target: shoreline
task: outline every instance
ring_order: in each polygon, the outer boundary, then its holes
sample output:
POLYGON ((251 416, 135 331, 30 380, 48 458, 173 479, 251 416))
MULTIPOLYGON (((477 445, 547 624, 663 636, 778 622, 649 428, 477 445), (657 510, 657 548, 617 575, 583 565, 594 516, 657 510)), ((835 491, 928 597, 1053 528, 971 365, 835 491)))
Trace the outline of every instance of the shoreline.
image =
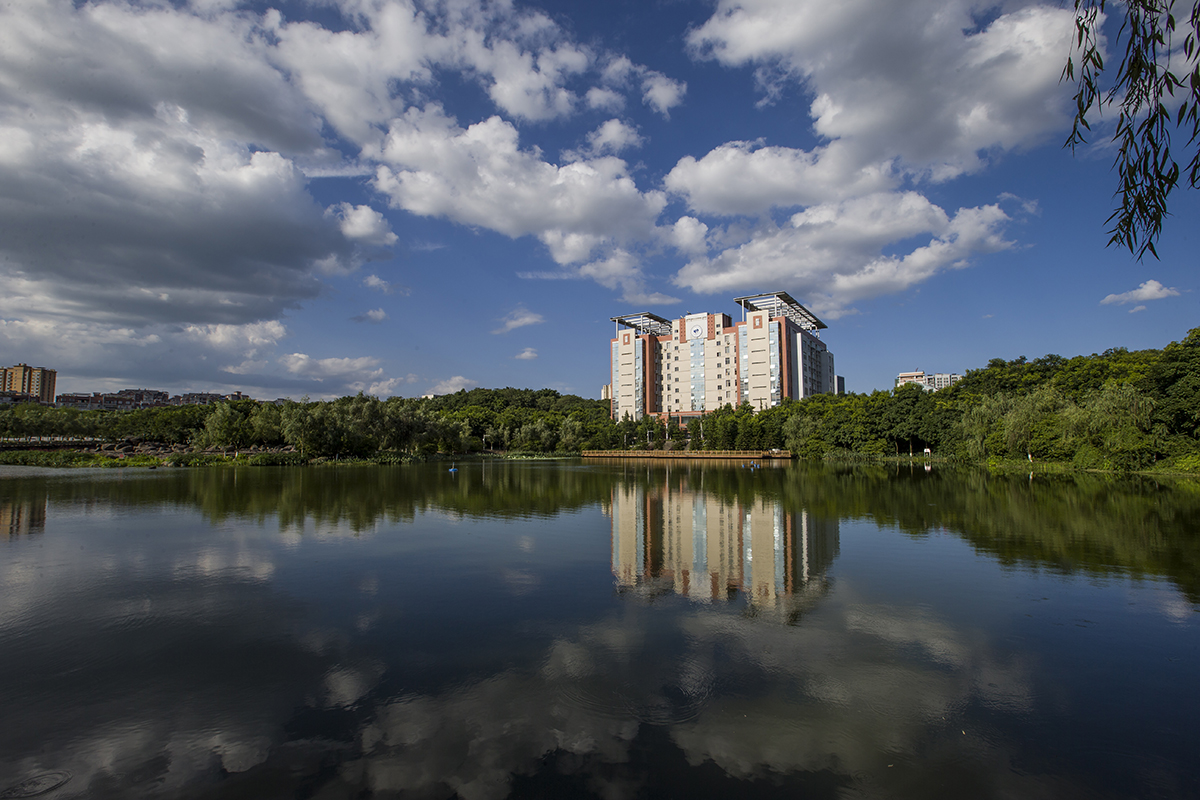
POLYGON ((175 469, 197 467, 256 467, 391 466, 458 461, 467 462, 489 460, 514 461, 555 461, 579 459, 597 464, 625 459, 652 462, 694 461, 698 462, 764 460, 777 467, 786 464, 817 464, 825 466, 917 466, 985 469, 992 474, 1097 474, 1102 475, 1200 479, 1200 472, 1165 468, 1127 471, 1076 467, 1070 463, 990 459, 982 462, 968 462, 940 456, 892 456, 853 458, 827 458, 815 461, 795 456, 785 451, 606 451, 596 456, 596 451, 550 454, 521 452, 499 453, 432 454, 427 456, 397 453, 387 453, 372 457, 329 458, 325 457, 306 458, 299 453, 274 451, 228 454, 205 452, 174 453, 164 456, 139 453, 128 454, 75 450, 43 450, 11 450, 0 452, 0 466, 20 466, 58 468, 111 468, 175 469))

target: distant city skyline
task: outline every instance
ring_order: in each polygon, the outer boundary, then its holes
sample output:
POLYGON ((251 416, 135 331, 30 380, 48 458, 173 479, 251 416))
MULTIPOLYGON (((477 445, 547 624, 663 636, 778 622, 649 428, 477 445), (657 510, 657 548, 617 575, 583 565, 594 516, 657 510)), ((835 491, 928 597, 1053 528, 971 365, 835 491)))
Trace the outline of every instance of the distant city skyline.
POLYGON ((999 358, 1162 347, 1196 325, 1195 260, 1200 192, 1176 191, 1155 261, 1104 246, 1114 187, 1110 118, 1099 119, 1092 143, 1074 155, 1060 147, 1071 129, 1071 86, 1059 82, 1074 33, 1072 8, 1053 0, 981 6, 967 0, 837 3, 808 0, 614 0, 598 4, 545 0, 437 4, 423 0, 159 4, 49 0, 0 8, 0 178, 0 353, 58 370, 58 393, 109 392, 136 385, 180 393, 242 391, 254 397, 420 396, 479 386, 545 388, 596 398, 611 369, 604 343, 613 316, 646 310, 674 320, 689 310, 733 313, 728 297, 783 289, 831 326, 823 335, 850 393, 892 388, 897 372, 917 362, 960 373, 999 358))

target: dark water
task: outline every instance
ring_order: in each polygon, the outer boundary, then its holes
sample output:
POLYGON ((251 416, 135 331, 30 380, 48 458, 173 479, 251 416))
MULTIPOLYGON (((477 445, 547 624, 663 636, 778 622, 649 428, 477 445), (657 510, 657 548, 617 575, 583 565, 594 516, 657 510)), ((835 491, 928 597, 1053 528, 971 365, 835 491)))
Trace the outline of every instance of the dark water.
POLYGON ((468 463, 458 467, 73 471, 0 470, 0 798, 32 794, 52 798, 594 798, 859 797, 1099 798, 1200 797, 1200 487, 1129 479, 996 477, 979 472, 694 466, 468 463))

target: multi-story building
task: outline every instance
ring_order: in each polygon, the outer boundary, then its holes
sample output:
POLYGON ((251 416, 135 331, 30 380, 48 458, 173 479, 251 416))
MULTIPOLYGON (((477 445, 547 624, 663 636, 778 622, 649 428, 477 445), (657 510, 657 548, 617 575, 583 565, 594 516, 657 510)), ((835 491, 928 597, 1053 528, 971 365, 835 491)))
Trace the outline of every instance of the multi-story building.
POLYGON ((819 331, 827 326, 784 291, 734 299, 742 309, 742 320, 734 323, 727 314, 697 313, 670 320, 645 312, 610 318, 616 325, 616 336, 610 341, 611 368, 610 399, 613 419, 640 419, 646 415, 693 417, 724 406, 748 403, 757 410, 777 405, 785 398, 799 399, 815 394, 836 392, 838 385, 833 356, 819 337, 819 331))
POLYGON ((930 391, 934 391, 948 387, 960 381, 962 376, 956 373, 941 373, 927 374, 919 370, 899 373, 895 383, 897 388, 908 383, 915 383, 930 391))
POLYGON ((69 407, 84 410, 131 410, 168 405, 169 395, 166 391, 143 389, 125 389, 114 393, 104 393, 96 392, 89 394, 84 393, 62 394, 57 397, 58 407, 69 407))
POLYGON ((15 366, 7 368, 0 368, 2 379, 0 383, 0 391, 19 393, 44 403, 53 403, 55 396, 56 374, 55 370, 38 367, 31 367, 23 362, 15 366))

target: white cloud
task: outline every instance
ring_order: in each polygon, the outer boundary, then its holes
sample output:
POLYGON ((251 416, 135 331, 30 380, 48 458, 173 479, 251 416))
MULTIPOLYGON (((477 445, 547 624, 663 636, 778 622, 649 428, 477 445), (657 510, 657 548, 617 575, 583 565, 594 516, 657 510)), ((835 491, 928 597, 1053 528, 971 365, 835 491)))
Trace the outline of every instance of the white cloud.
POLYGON ((664 185, 671 191, 684 197, 693 211, 719 215, 759 214, 776 207, 802 206, 853 197, 893 188, 898 181, 888 163, 859 164, 847 148, 837 143, 811 151, 780 147, 763 147, 757 143, 737 141, 719 146, 698 160, 690 156, 683 157, 664 179, 664 185))
POLYGON ((473 388, 478 385, 477 381, 460 376, 453 377, 436 383, 429 392, 436 395, 453 394, 461 390, 473 388))
POLYGON ((262 347, 274 346, 278 341, 288 335, 287 327, 275 320, 241 325, 218 324, 214 325, 186 325, 183 331, 192 338, 203 341, 210 346, 223 350, 242 350, 251 355, 262 347))
POLYGON ((588 134, 587 140, 592 154, 599 155, 608 153, 615 155, 626 149, 640 146, 643 141, 635 128, 618 119, 610 119, 594 131, 588 134))
POLYGON ((402 378, 390 378, 378 381, 353 381, 347 384, 348 392, 356 394, 360 392, 370 396, 381 397, 393 396, 400 384, 413 382, 402 378))
POLYGON ((1147 306, 1143 305, 1139 305, 1129 310, 1129 313, 1137 313, 1146 310, 1147 306))
POLYGON ((648 291, 645 287, 644 280, 637 257, 629 251, 617 248, 605 258, 581 266, 578 271, 584 277, 590 278, 610 289, 622 288, 622 300, 629 303, 660 305, 678 303, 679 299, 661 293, 648 291))
POLYGON ((538 358, 538 354, 536 349, 531 347, 527 347, 515 356, 513 358, 517 360, 534 360, 538 358))
POLYGON ((843 140, 855 150, 861 166, 899 158, 902 168, 943 180, 984 167, 989 150, 1004 151, 1039 143, 1069 120, 1069 88, 1059 82, 1064 54, 1071 50, 1074 14, 1067 8, 1044 6, 1001 7, 998 17, 979 31, 972 0, 917 0, 901 4, 882 4, 860 0, 832 3, 815 0, 721 0, 713 16, 687 37, 695 55, 731 66, 757 65, 766 82, 785 80, 801 82, 814 98, 810 108, 816 133, 831 140, 843 140))
POLYGON ((243 361, 239 364, 226 366, 222 368, 223 371, 231 374, 240 375, 255 374, 261 372, 268 366, 269 362, 265 360, 254 360, 248 359, 243 361))
POLYGON ((387 318, 386 312, 381 308, 377 309, 369 310, 361 314, 351 317, 352 321, 361 322, 379 323, 387 318))
POLYGON ((589 108, 607 112, 617 112, 624 108, 625 102, 624 96, 619 92, 606 88, 594 87, 587 92, 585 99, 589 108))
POLYGON ((376 275, 372 274, 365 277, 362 282, 364 286, 381 291, 386 294, 391 294, 393 290, 393 285, 376 275))
POLYGON ((701 255, 707 251, 706 236, 708 232, 708 226, 694 217, 685 216, 678 219, 672 227, 669 237, 672 244, 683 253, 691 255, 701 255))
POLYGON ((669 117, 669 110, 682 103, 687 87, 686 83, 668 78, 660 73, 650 71, 646 74, 642 82, 643 102, 665 117, 669 117))
POLYGON ((1119 305, 1157 300, 1180 295, 1179 289, 1166 287, 1158 281, 1152 279, 1140 284, 1138 288, 1119 294, 1109 294, 1099 302, 1104 305, 1115 304, 1119 305))
POLYGON ((358 378, 377 378, 383 375, 383 370, 378 367, 378 359, 371 357, 314 359, 304 353, 294 353, 281 356, 278 360, 290 373, 322 381, 329 379, 338 380, 350 380, 358 378))
POLYGON ((521 327, 543 323, 545 320, 542 315, 528 310, 523 307, 519 307, 511 312, 502 319, 503 325, 499 328, 492 331, 493 334, 504 334, 521 327))
POLYGON ((354 205, 344 202, 327 210, 327 214, 332 214, 340 219, 340 228, 344 236, 351 240, 365 244, 383 246, 389 246, 395 243, 398 238, 393 232, 382 214, 365 205, 354 205))
POLYGON ((698 292, 732 291, 766 285, 786 285, 806 298, 815 310, 833 319, 848 312, 848 303, 886 293, 901 291, 945 269, 965 267, 971 254, 999 251, 1012 245, 1001 236, 1007 217, 998 206, 959 209, 952 218, 917 192, 900 193, 885 193, 812 207, 795 215, 784 225, 763 224, 745 243, 727 249, 711 258, 696 258, 679 271, 675 282, 698 292), (903 254, 884 253, 893 242, 929 235, 928 242, 903 254))
MULTIPOLYGON (((746 289, 783 283, 832 316, 844 313, 855 300, 904 289, 947 268, 965 266, 971 256, 1010 247, 1001 234, 1008 217, 997 207, 963 208, 952 217, 914 190, 900 191, 905 184, 947 180, 986 167, 992 154, 1033 146, 1064 125, 1069 116, 1069 93, 1059 82, 1063 54, 1069 50, 1074 17, 1068 10, 1043 6, 1000 7, 991 22, 980 27, 970 0, 924 0, 890 5, 854 0, 832 4, 811 0, 720 0, 714 14, 687 37, 694 55, 730 66, 754 66, 769 100, 786 82, 800 83, 811 96, 813 131, 825 142, 809 151, 742 141, 727 142, 699 158, 684 156, 664 179, 664 186, 698 215, 761 217, 755 224, 737 221, 706 229, 705 245, 716 253, 708 259, 685 227, 666 239, 694 259, 676 274, 675 282, 701 292, 746 289), (776 209, 803 208, 782 226, 767 215, 776 209), (901 245, 908 237, 930 235, 925 246, 901 245)), ((1036 201, 1024 201, 1024 213, 1037 213, 1036 201)))
POLYGON ((640 192, 628 174, 626 162, 614 157, 601 157, 558 166, 543 161, 538 151, 520 149, 516 127, 496 116, 462 129, 435 104, 423 109, 410 109, 403 117, 393 120, 381 156, 386 165, 378 167, 374 188, 389 196, 392 205, 419 215, 444 217, 463 224, 481 226, 514 238, 533 234, 545 244, 555 260, 562 264, 584 261, 600 247, 649 238, 667 198, 659 191, 640 192))

